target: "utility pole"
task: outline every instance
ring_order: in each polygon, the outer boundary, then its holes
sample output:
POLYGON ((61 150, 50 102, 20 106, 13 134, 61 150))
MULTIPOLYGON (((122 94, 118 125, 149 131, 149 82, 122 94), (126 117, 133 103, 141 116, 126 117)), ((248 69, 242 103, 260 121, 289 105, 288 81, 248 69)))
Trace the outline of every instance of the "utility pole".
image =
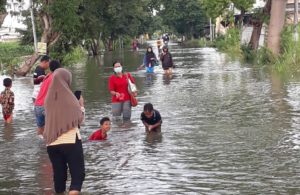
POLYGON ((31 17, 32 27, 34 42, 34 48, 36 53, 38 52, 37 49, 37 41, 36 32, 34 18, 33 8, 33 4, 32 0, 30 0, 30 7, 31 17))
POLYGON ((212 26, 212 21, 210 17, 209 21, 210 31, 210 41, 213 41, 213 37, 212 26))
POLYGON ((299 13, 298 4, 299 6, 298 0, 294 0, 294 37, 296 42, 297 42, 299 38, 298 29, 298 11, 299 13))

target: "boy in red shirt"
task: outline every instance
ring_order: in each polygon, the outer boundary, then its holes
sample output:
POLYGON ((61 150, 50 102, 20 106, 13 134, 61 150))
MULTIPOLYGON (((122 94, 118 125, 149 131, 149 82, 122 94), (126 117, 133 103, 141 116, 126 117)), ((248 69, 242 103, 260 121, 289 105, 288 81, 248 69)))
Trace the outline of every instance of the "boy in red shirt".
POLYGON ((111 123, 110 119, 107 117, 105 117, 100 120, 100 129, 94 132, 89 138, 89 140, 93 141, 98 140, 103 140, 107 139, 107 133, 110 129, 111 123))

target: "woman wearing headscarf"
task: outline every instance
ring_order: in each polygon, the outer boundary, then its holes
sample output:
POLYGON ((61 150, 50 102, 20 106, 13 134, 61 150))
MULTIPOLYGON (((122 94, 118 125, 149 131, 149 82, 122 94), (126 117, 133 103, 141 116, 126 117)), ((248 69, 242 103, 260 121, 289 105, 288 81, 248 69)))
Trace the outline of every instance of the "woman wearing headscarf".
POLYGON ((142 65, 137 69, 142 69, 140 68, 144 67, 146 68, 146 72, 149 73, 153 73, 154 71, 154 66, 156 65, 157 61, 157 59, 155 53, 153 51, 152 47, 149 46, 147 49, 146 53, 145 53, 143 61, 143 65, 142 65))
MULTIPOLYGON (((130 120, 131 116, 131 108, 130 95, 128 89, 128 80, 129 78, 132 83, 135 83, 135 81, 133 77, 132 77, 130 73, 123 73, 123 71, 122 64, 118 61, 117 61, 113 63, 113 66, 114 74, 110 76, 108 86, 110 93, 112 97, 112 114, 114 117, 118 117, 122 115, 123 115, 123 120, 126 121, 130 120)), ((132 94, 135 96, 138 94, 136 92, 132 94)))
POLYGON ((66 190, 67 170, 69 167, 71 178, 71 182, 69 190, 69 194, 71 195, 79 194, 85 176, 84 159, 80 133, 78 127, 83 120, 83 116, 79 102, 73 93, 70 88, 72 79, 71 73, 67 70, 63 68, 59 68, 53 74, 53 79, 48 91, 45 101, 45 128, 43 136, 47 145, 47 151, 52 164, 54 181, 54 185, 56 193, 64 193, 66 190))
POLYGON ((168 47, 164 46, 163 49, 162 53, 160 57, 161 63, 162 61, 162 66, 165 74, 167 75, 171 75, 172 74, 172 70, 174 67, 174 66, 171 53, 169 52, 168 47))

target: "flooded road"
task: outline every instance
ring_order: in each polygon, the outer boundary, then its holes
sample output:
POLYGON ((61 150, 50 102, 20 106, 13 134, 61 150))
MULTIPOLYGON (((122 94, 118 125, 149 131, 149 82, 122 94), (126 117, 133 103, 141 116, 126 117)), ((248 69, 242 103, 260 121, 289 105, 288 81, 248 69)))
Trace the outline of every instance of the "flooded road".
MULTIPOLYGON (((299 80, 282 81, 277 75, 254 69, 249 65, 227 59, 225 55, 218 52, 211 48, 181 48, 172 44, 170 48, 176 68, 172 78, 164 76, 161 67, 156 68, 154 75, 148 75, 143 71, 135 71, 142 61, 144 51, 135 52, 125 51, 105 54, 101 59, 89 59, 86 64, 73 66, 73 90, 83 90, 86 108, 86 118, 81 130, 86 164, 86 178, 82 190, 83 194, 215 194, 300 194, 300 84, 299 80), (87 142, 88 136, 99 127, 99 119, 104 116, 111 116, 110 97, 107 87, 108 78, 112 72, 112 60, 120 58, 124 63, 124 68, 135 76, 139 92, 139 105, 133 109, 131 124, 124 126, 114 122, 106 142, 87 142), (163 118, 162 133, 158 135, 146 135, 139 118, 143 108, 143 103, 152 102, 155 109, 159 110, 163 118)), ((0 125, 0 194, 52 194, 52 176, 51 167, 43 141, 36 136, 36 129, 31 100, 32 85, 31 77, 14 79, 13 86, 16 98, 14 121, 12 125, 4 125, 2 118, 0 125)))

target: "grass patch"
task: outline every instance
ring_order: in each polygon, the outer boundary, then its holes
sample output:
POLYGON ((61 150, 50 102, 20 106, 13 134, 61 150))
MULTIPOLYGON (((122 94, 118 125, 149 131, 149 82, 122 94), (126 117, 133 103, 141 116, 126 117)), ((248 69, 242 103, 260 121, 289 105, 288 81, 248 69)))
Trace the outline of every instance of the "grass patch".
POLYGON ((17 67, 19 66, 19 65, 22 61, 24 56, 32 55, 34 51, 34 47, 32 46, 26 45, 22 45, 18 42, 9 42, 5 43, 0 43, 0 60, 1 70, 0 70, 2 74, 12 74, 13 70, 17 67))
POLYGON ((230 56, 235 58, 238 57, 242 57, 242 51, 240 43, 240 30, 237 28, 230 28, 225 35, 220 36, 215 39, 214 44, 217 49, 225 53, 226 53, 230 56))

